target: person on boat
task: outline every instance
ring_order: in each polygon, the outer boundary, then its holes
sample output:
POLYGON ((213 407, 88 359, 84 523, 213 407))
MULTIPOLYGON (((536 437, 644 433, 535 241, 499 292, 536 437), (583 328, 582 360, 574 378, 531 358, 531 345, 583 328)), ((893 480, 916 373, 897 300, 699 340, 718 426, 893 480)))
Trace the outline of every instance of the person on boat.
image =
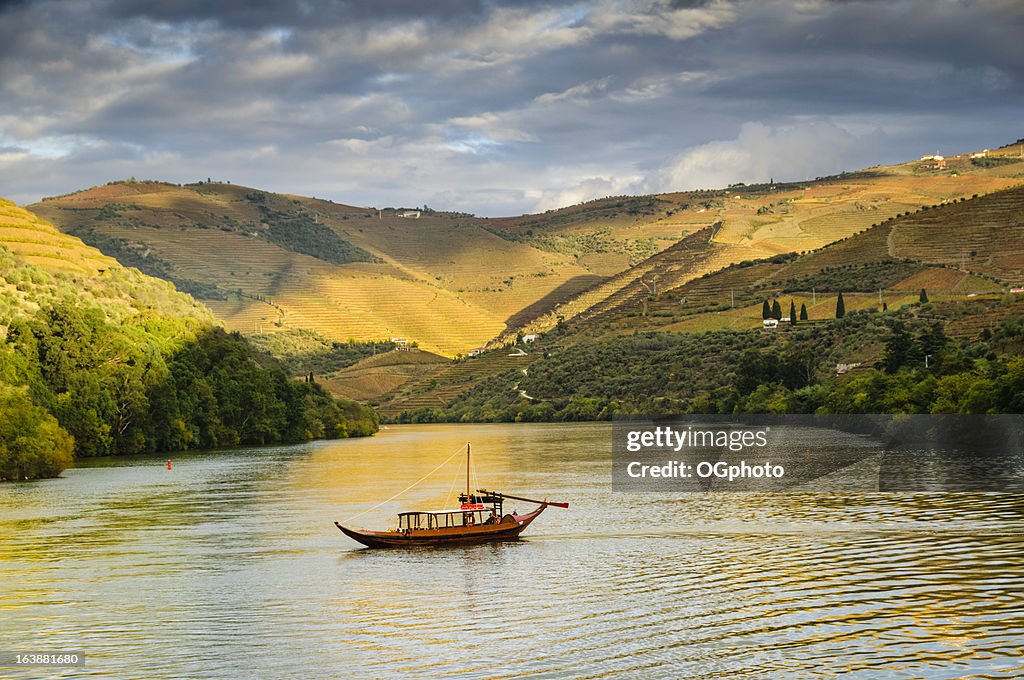
POLYGON ((494 510, 492 509, 489 516, 485 522, 485 524, 490 525, 498 523, 499 519, 494 510))

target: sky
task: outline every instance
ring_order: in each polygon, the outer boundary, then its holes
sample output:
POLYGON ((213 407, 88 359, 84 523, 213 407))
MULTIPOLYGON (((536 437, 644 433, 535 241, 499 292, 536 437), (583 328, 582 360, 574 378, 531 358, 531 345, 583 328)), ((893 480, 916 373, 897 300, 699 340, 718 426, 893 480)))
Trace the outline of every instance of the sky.
POLYGON ((603 196, 720 187, 733 183, 803 179, 920 157, 992 148, 1024 137, 1024 3, 1017 0, 711 0, 707 1, 625 0, 484 2, 472 0, 289 0, 269 3, 256 0, 96 0, 56 1, 0 0, 0 195, 21 204, 129 177, 184 183, 208 178, 362 206, 420 206, 492 216, 539 212, 603 196))

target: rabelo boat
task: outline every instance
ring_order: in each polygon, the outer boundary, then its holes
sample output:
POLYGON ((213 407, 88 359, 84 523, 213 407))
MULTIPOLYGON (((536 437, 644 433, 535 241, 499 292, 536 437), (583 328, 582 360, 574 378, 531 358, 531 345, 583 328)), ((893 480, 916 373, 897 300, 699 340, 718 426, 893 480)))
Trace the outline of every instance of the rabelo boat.
POLYGON ((525 498, 481 489, 471 493, 470 480, 470 467, 471 445, 466 446, 466 491, 458 496, 460 504, 458 509, 399 512, 397 527, 380 531, 349 528, 335 521, 339 530, 356 541, 372 548, 461 545, 514 540, 548 507, 568 508, 570 504, 525 498), (538 504, 537 508, 524 514, 504 513, 503 504, 506 499, 538 504))

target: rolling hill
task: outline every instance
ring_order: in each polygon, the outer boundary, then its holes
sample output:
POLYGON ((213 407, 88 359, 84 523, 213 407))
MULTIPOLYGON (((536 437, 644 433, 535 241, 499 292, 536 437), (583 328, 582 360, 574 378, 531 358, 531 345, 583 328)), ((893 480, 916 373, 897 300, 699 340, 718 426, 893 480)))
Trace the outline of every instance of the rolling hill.
POLYGON ((916 299, 921 289, 926 289, 931 299, 965 300, 979 296, 1000 296, 1024 283, 1024 190, 1020 187, 939 205, 925 206, 911 213, 896 217, 818 250, 802 255, 778 256, 760 261, 741 263, 688 282, 649 300, 645 309, 625 303, 607 311, 602 320, 606 329, 710 330, 717 328, 754 328, 760 325, 762 300, 775 298, 807 305, 811 318, 828 318, 834 311, 836 293, 844 290, 848 307, 897 306, 916 299))
POLYGON ((228 184, 205 184, 180 187, 161 183, 116 183, 33 205, 33 210, 123 261, 173 281, 205 301, 230 328, 250 333, 299 328, 313 330, 328 338, 341 341, 407 337, 423 348, 451 356, 484 343, 505 329, 508 319, 539 299, 563 300, 593 282, 596 276, 564 257, 501 239, 463 215, 416 211, 417 217, 402 217, 403 211, 356 208, 315 199, 277 195, 228 184), (324 255, 322 244, 332 244, 333 256, 324 255))
MULTIPOLYGON (((843 292, 847 311, 875 311, 884 306, 893 311, 918 302, 923 288, 932 304, 922 319, 931 314, 943 323, 951 337, 975 338, 1022 314, 1024 295, 1008 292, 1024 285, 1024 186, 906 212, 822 248, 803 254, 791 253, 737 263, 681 283, 672 274, 670 248, 616 278, 634 274, 618 291, 563 322, 534 345, 523 347, 527 355, 515 359, 523 368, 544 367, 549 355, 558 355, 576 346, 607 342, 641 333, 699 334, 714 331, 760 332, 763 301, 777 299, 787 316, 790 308, 807 307, 809 320, 792 327, 784 322, 775 333, 783 337, 794 329, 821 324, 834 318, 838 292, 843 292), (655 280, 665 283, 659 291, 651 285, 655 280)), ((483 384, 512 399, 527 375, 510 372, 509 349, 496 349, 466 363, 404 384, 401 389, 379 397, 381 412, 390 417, 445 408, 483 384), (501 375, 504 387, 497 388, 492 384, 501 375)), ((883 346, 874 341, 821 348, 839 363, 867 365, 880 359, 883 346)), ((705 245, 714 242, 713 230, 695 233, 705 245)), ((682 250, 692 257, 704 251, 692 244, 682 250)), ((913 317, 921 316, 914 307, 908 313, 913 317)))
POLYGON ((625 303, 632 304, 734 263, 820 247, 906 212, 1019 184, 1024 165, 1013 147, 976 159, 967 154, 945 158, 940 168, 932 161, 918 161, 796 183, 759 185, 636 197, 611 197, 541 214, 489 219, 423 209, 361 208, 313 198, 276 194, 225 183, 202 183, 180 186, 156 182, 118 182, 33 204, 31 210, 127 264, 172 281, 205 302, 229 328, 250 334, 307 328, 335 341, 406 337, 427 351, 453 357, 480 346, 505 344, 518 333, 550 330, 561 320, 598 316, 625 303))

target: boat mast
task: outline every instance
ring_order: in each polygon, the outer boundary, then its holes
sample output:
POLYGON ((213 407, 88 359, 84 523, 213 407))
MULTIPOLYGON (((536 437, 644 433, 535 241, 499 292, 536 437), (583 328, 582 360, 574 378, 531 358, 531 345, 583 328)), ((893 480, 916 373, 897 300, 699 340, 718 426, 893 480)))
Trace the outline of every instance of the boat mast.
POLYGON ((470 486, 470 463, 471 447, 471 443, 467 443, 467 451, 466 474, 466 493, 467 503, 472 502, 470 498, 471 489, 470 486))

